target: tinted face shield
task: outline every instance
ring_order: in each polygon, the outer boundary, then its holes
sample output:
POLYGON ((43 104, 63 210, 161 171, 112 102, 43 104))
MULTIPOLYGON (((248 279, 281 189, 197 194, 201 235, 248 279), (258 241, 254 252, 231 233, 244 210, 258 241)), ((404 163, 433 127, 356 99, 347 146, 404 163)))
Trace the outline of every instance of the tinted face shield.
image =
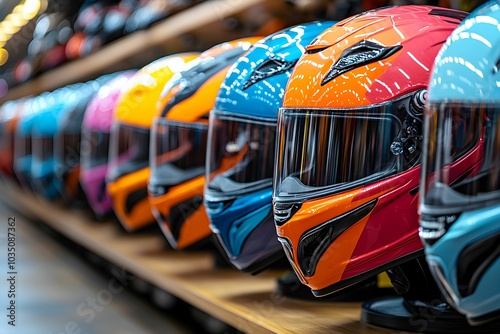
POLYGON ((430 104, 425 120, 425 124, 428 135, 425 142, 426 154, 423 163, 423 170, 421 186, 421 237, 425 239, 436 239, 443 235, 447 229, 457 218, 460 212, 472 210, 500 202, 500 121, 499 117, 500 105, 494 105, 455 103, 430 104))
POLYGON ((31 164, 32 146, 31 136, 27 134, 21 134, 17 133, 14 143, 14 167, 16 175, 20 182, 24 187, 31 188, 30 177, 29 173, 31 168, 31 164))
POLYGON ((91 169, 95 167, 101 166, 108 163, 109 148, 110 140, 110 133, 86 129, 82 129, 82 134, 81 161, 82 168, 87 169, 91 169))
POLYGON ((149 149, 150 133, 149 129, 135 127, 118 123, 113 126, 110 145, 109 165, 107 177, 108 182, 113 181, 121 177, 142 169, 148 167, 149 161, 149 149))
POLYGON ((60 177, 65 178, 69 172, 79 164, 80 160, 80 147, 81 137, 80 133, 60 133, 57 137, 55 145, 54 157, 58 166, 58 173, 60 177))
POLYGON ((214 110, 211 114, 209 134, 209 147, 205 188, 205 197, 207 201, 212 202, 230 200, 261 189, 272 187, 272 180, 274 165, 276 126, 276 120, 270 119, 246 118, 214 110))
POLYGON ((174 186, 190 180, 196 177, 204 175, 205 169, 205 159, 207 146, 208 124, 200 123, 190 123, 170 121, 164 118, 156 118, 154 122, 152 135, 154 142, 152 143, 150 187, 150 192, 152 196, 158 196, 164 194, 170 186, 174 186))
POLYGON ((295 202, 345 191, 370 184, 405 171, 420 163, 422 134, 422 113, 424 102, 424 90, 413 93, 382 104, 356 109, 333 110, 281 109, 278 121, 278 151, 276 157, 275 188, 274 199, 278 202, 295 202))
POLYGON ((41 137, 34 135, 32 141, 32 145, 33 151, 31 172, 33 184, 38 193, 48 199, 52 199, 58 196, 59 192, 58 185, 55 181, 54 147, 54 138, 50 136, 49 137, 43 136, 41 137))

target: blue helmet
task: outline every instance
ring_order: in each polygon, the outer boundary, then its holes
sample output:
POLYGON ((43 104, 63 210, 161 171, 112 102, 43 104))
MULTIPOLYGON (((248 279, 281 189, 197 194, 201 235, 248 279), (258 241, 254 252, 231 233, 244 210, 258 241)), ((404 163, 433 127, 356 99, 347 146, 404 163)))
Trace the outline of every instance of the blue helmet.
POLYGON ((30 178, 35 192, 45 198, 51 200, 59 196, 60 185, 55 181, 54 146, 54 138, 59 128, 59 118, 75 103, 75 93, 81 86, 81 84, 75 84, 58 89, 46 95, 45 102, 41 105, 31 129, 32 149, 32 153, 30 173, 30 178))
POLYGON ((470 324, 475 325, 500 317, 500 89, 500 0, 488 3, 476 10, 455 30, 441 50, 436 59, 428 91, 428 105, 425 115, 424 144, 424 158, 422 164, 422 178, 420 192, 420 236, 424 240, 426 257, 433 274, 448 302, 467 317, 470 324))
POLYGON ((57 131, 57 119, 65 110, 67 106, 64 102, 59 102, 51 105, 41 111, 37 116, 31 130, 32 140, 31 178, 35 191, 43 197, 50 200, 55 199, 60 194, 54 179, 54 162, 53 147, 54 137, 57 131))
POLYGON ((221 87, 210 117, 207 157, 206 161, 205 204, 211 227, 224 251, 233 265, 241 271, 254 273, 264 269, 283 255, 282 247, 277 240, 272 210, 272 181, 274 166, 274 148, 277 119, 287 83, 295 64, 304 52, 307 45, 325 29, 332 26, 335 22, 315 22, 307 24, 295 26, 270 35, 258 42, 232 66, 221 87))
POLYGON ((17 124, 17 128, 15 132, 14 145, 14 171, 17 178, 22 186, 27 189, 33 190, 31 175, 31 169, 32 151, 31 134, 32 128, 40 111, 47 106, 50 100, 50 93, 44 93, 36 97, 31 98, 26 104, 17 124))

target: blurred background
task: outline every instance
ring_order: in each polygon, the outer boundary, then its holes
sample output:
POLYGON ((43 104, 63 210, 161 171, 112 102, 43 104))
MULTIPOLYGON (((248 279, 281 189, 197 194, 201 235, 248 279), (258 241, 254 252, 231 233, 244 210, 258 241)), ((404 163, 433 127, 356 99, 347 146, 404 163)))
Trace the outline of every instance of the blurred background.
POLYGON ((133 68, 139 68, 155 59, 168 54, 184 51, 204 50, 223 41, 251 35, 266 35, 291 25, 321 19, 339 20, 363 11, 394 4, 425 3, 469 11, 481 4, 483 0, 288 0, 74 0, 2 0, 0 6, 0 103, 27 95, 40 93, 45 90, 52 90, 63 85, 94 78, 98 75, 133 68), (66 63, 90 56, 87 62, 77 63, 66 72, 60 71, 38 83, 36 89, 29 87, 12 92, 13 88, 66 63), (115 45, 106 49, 109 44, 115 45))

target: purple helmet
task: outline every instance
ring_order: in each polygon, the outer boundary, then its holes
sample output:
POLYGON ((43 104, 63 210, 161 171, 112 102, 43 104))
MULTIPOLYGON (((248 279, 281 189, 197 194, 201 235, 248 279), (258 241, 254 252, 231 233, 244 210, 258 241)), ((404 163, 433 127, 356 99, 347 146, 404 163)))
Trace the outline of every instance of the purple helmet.
POLYGON ((127 71, 99 89, 88 105, 86 109, 82 126, 81 161, 80 182, 87 198, 89 204, 96 216, 102 218, 112 213, 112 203, 106 191, 105 177, 108 165, 108 158, 109 142, 111 126, 115 105, 120 95, 121 88, 134 73, 133 71, 127 71))

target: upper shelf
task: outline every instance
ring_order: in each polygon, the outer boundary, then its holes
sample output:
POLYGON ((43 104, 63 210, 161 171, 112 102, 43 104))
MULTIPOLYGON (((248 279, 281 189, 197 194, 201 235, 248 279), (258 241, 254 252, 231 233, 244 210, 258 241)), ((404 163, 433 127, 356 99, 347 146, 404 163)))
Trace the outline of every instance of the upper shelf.
POLYGON ((184 300, 192 305, 246 333, 292 333, 296 334, 333 333, 396 333, 392 331, 367 325, 360 321, 360 303, 303 301, 280 296, 274 292, 278 272, 269 270, 255 276, 244 274, 232 269, 214 268, 211 254, 204 252, 178 252, 168 249, 164 237, 159 234, 140 234, 125 233, 115 221, 98 222, 92 221, 86 211, 73 210, 54 204, 37 200, 33 194, 23 191, 13 184, 0 182, 0 200, 26 214, 31 214, 61 234, 106 260, 155 286, 184 300))
POLYGON ((256 5, 265 5, 281 3, 284 1, 266 0, 244 0, 239 1, 231 0, 209 0, 182 11, 170 17, 146 30, 136 32, 107 45, 86 57, 69 62, 47 72, 32 80, 11 89, 4 97, 0 98, 0 105, 9 100, 17 99, 24 96, 40 94, 44 91, 50 91, 68 84, 77 82, 99 74, 120 62, 151 48, 159 46, 179 36, 205 27, 229 17, 245 11, 256 5))

